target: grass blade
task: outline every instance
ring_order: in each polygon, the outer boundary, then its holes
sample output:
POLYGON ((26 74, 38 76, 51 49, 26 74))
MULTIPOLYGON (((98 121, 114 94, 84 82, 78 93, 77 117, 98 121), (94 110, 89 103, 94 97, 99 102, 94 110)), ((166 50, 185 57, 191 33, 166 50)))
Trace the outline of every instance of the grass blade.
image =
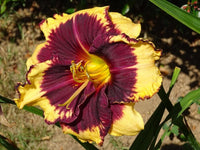
MULTIPOLYGON (((182 114, 189 106, 197 101, 199 101, 200 97, 200 88, 196 90, 190 92, 183 98, 173 107, 168 108, 169 114, 166 118, 164 122, 165 122, 171 118, 172 118, 172 123, 180 127, 180 131, 182 131, 185 136, 190 144, 195 150, 199 150, 200 149, 200 145, 199 144, 196 140, 193 134, 189 128, 183 123, 183 119, 182 114), (170 112, 169 110, 170 108, 170 112)), ((163 88, 162 93, 163 98, 168 96, 164 90, 163 88)))
POLYGON ((179 67, 175 67, 172 77, 169 90, 168 89, 167 95, 169 96, 171 92, 172 88, 173 88, 178 77, 181 70, 179 67))
POLYGON ((165 109, 164 103, 162 101, 154 112, 153 114, 145 125, 145 127, 143 131, 141 131, 133 143, 130 148, 130 150, 144 150, 148 149, 148 148, 152 141, 155 137, 154 137, 158 131, 157 128, 159 125, 165 109))
POLYGON ((179 67, 175 67, 172 77, 170 85, 170 87, 171 89, 174 85, 176 81, 181 70, 179 67))
POLYGON ((148 0, 164 11, 179 21, 185 25, 198 33, 200 33, 200 19, 185 11, 176 6, 169 2, 165 0, 148 0))
MULTIPOLYGON (((156 130, 154 130, 154 133, 152 137, 148 137, 148 133, 146 133, 146 138, 150 138, 151 139, 146 139, 139 141, 142 143, 147 144, 144 148, 144 146, 141 148, 148 149, 150 145, 150 149, 153 149, 158 148, 157 146, 161 145, 162 141, 163 140, 159 140, 159 141, 155 148, 154 146, 157 138, 157 136, 161 128, 164 124, 167 121, 172 118, 172 123, 180 127, 181 130, 187 138, 189 142, 194 149, 200 149, 199 145, 190 129, 188 129, 186 125, 183 123, 183 119, 181 115, 184 110, 188 108, 191 104, 199 100, 200 98, 200 91, 198 90, 193 91, 187 94, 179 103, 174 106, 171 103, 169 99, 169 96, 171 88, 172 89, 177 79, 179 72, 180 74, 180 70, 179 68, 175 68, 170 86, 170 90, 168 92, 169 93, 166 93, 162 85, 158 93, 158 94, 161 99, 165 109, 165 106, 169 112, 169 114, 163 122, 159 125, 155 126, 156 130), (188 102, 189 100, 190 98, 190 102, 188 102)), ((140 147, 138 142, 138 147, 134 148, 135 149, 139 149, 140 147)), ((145 138, 145 136, 141 138, 145 138)))
MULTIPOLYGON (((158 93, 158 94, 163 103, 169 112, 173 109, 173 106, 170 101, 169 96, 171 91, 174 86, 180 72, 180 68, 176 67, 175 67, 172 78, 170 85, 170 87, 167 93, 165 91, 162 85, 158 93)), ((155 148, 154 146, 156 142, 158 134, 159 134, 159 132, 164 124, 164 123, 170 119, 170 117, 169 117, 167 118, 166 118, 164 122, 161 122, 163 123, 158 126, 160 127, 157 127, 157 132, 155 132, 155 133, 154 137, 155 136, 152 140, 152 142, 149 149, 151 150, 155 148)), ((157 145, 162 144, 162 140, 161 139, 157 145)))
POLYGON ((198 101, 200 101, 200 88, 196 90, 194 90, 190 92, 184 97, 183 97, 177 105, 179 105, 175 107, 179 108, 178 107, 180 108, 176 110, 179 112, 175 114, 177 114, 176 118, 180 116, 181 116, 182 113, 190 106, 194 103, 198 101))

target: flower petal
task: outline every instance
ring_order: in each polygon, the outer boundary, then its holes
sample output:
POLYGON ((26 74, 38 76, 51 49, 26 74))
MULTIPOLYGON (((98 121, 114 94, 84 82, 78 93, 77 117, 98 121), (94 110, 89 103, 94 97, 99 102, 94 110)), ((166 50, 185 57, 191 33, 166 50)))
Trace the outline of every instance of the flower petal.
POLYGON ((120 31, 119 33, 122 33, 120 34, 125 33, 127 35, 131 38, 137 38, 139 35, 141 31, 141 26, 138 22, 138 24, 136 24, 131 21, 132 20, 128 18, 124 16, 123 16, 119 13, 114 12, 110 12, 109 14, 113 23, 114 24, 116 29, 120 31))
POLYGON ((100 145, 102 145, 104 137, 108 132, 109 129, 111 125, 111 112, 109 107, 108 100, 104 92, 105 88, 103 87, 101 90, 94 94, 87 100, 87 104, 83 107, 82 114, 76 121, 71 124, 67 124, 61 123, 64 133, 71 134, 72 134, 78 137, 81 141, 86 142, 93 142, 93 141, 100 145))
POLYGON ((30 68, 27 74, 27 84, 23 85, 19 83, 18 88, 17 86, 20 98, 15 100, 16 103, 19 108, 21 109, 26 105, 34 103, 38 103, 35 100, 39 99, 41 96, 45 94, 45 92, 42 92, 41 88, 40 86, 43 78, 44 72, 44 71, 48 69, 51 63, 51 61, 48 61, 41 63, 37 65, 30 67, 30 68))
POLYGON ((105 37, 102 36, 95 39, 91 47, 90 52, 97 55, 102 56, 109 65, 111 76, 111 81, 108 85, 107 94, 109 100, 113 103, 134 102, 140 99, 148 98, 155 94, 158 90, 162 82, 162 78, 160 73, 158 67, 155 66, 155 60, 159 59, 160 55, 161 55, 161 51, 155 49, 153 44, 146 41, 131 39, 122 34, 122 35, 113 36, 105 37))
POLYGON ((144 129, 144 123, 142 118, 140 114, 133 108, 134 104, 113 104, 115 105, 111 105, 111 109, 113 114, 113 122, 109 132, 110 134, 115 136, 130 135, 135 135, 139 132, 144 129))
POLYGON ((114 33, 113 25, 108 14, 108 7, 96 7, 90 9, 82 10, 74 13, 70 15, 66 14, 60 15, 54 15, 54 18, 49 18, 45 21, 40 24, 41 30, 43 31, 47 41, 43 44, 38 47, 37 48, 29 62, 28 66, 34 65, 33 62, 42 62, 54 58, 52 57, 57 57, 68 65, 70 65, 71 61, 73 60, 76 62, 87 59, 88 57, 88 51, 94 39, 99 35, 107 34, 112 29, 114 33))
POLYGON ((44 111, 44 115, 46 123, 54 123, 58 121, 69 123, 75 121, 78 116, 80 112, 80 106, 85 102, 86 98, 96 91, 92 84, 93 83, 88 83, 87 87, 83 90, 81 94, 75 97, 71 103, 69 104, 68 109, 64 106, 58 106, 61 104, 65 103, 82 84, 77 84, 73 79, 70 71, 69 70, 69 66, 64 66, 56 64, 49 60, 45 62, 37 64, 31 67, 27 75, 28 84, 24 85, 19 85, 18 90, 21 98, 15 100, 19 108, 23 108, 25 104, 26 105, 36 105, 41 107, 44 111))
POLYGON ((46 120, 47 119, 52 122, 59 117, 59 116, 58 112, 54 111, 55 110, 55 106, 53 106, 50 104, 48 99, 44 96, 47 93, 44 91, 42 91, 41 85, 42 83, 45 70, 48 70, 52 63, 51 61, 47 61, 30 67, 29 71, 27 74, 27 79, 28 83, 23 85, 21 84, 18 85, 19 99, 15 99, 15 102, 20 109, 22 109, 25 105, 32 106, 42 106, 40 107, 44 110, 44 114, 46 120))
POLYGON ((52 57, 51 51, 47 50, 46 48, 48 43, 46 42, 43 43, 38 45, 34 51, 34 52, 31 57, 27 60, 26 64, 27 66, 27 70, 29 70, 31 66, 41 62, 44 62, 51 59, 52 57), (37 58, 39 53, 40 53, 42 54, 39 55, 40 58, 37 58), (41 51, 45 52, 45 53, 41 53, 42 52, 41 51))
POLYGON ((162 51, 155 51, 154 46, 150 43, 143 41, 138 40, 136 43, 134 42, 129 45, 125 45, 119 42, 117 47, 113 47, 114 50, 110 51, 110 56, 113 56, 114 59, 111 59, 111 64, 114 64, 111 67, 111 74, 113 75, 112 80, 113 78, 112 84, 109 85, 108 90, 108 98, 113 102, 122 102, 137 101, 140 99, 148 98, 154 95, 158 91, 162 81, 162 78, 160 73, 158 67, 155 66, 155 62, 159 57, 162 51), (115 93, 120 93, 122 91, 121 97, 119 94, 112 95, 115 93))
POLYGON ((154 44, 147 41, 139 40, 136 44, 132 45, 132 48, 134 48, 133 53, 136 56, 137 60, 137 64, 133 67, 137 69, 137 74, 136 79, 137 81, 134 87, 135 89, 136 94, 133 95, 134 99, 136 100, 140 99, 149 98, 159 91, 160 85, 161 87, 162 78, 161 74, 158 68, 155 64, 155 61, 159 59, 161 55, 161 50, 155 50, 154 44))
POLYGON ((44 34, 47 40, 50 34, 51 34, 52 30, 54 30, 60 26, 60 24, 65 24, 67 21, 72 20, 72 19, 77 17, 78 16, 82 16, 86 15, 91 17, 91 19, 94 18, 90 21, 95 21, 95 22, 87 22, 90 20, 85 20, 83 17, 83 20, 80 20, 77 18, 79 21, 77 25, 75 25, 76 27, 79 23, 79 29, 84 28, 84 30, 79 30, 82 31, 78 34, 81 34, 81 32, 88 31, 92 30, 94 33, 100 31, 89 29, 91 30, 87 30, 87 28, 92 27, 92 28, 96 28, 97 26, 94 24, 92 23, 98 22, 104 26, 104 27, 108 25, 108 17, 107 15, 109 7, 108 6, 104 7, 96 7, 88 9, 81 10, 69 15, 64 13, 61 15, 57 15, 59 14, 54 15, 54 18, 48 18, 45 22, 45 20, 40 23, 40 27, 44 34))
MULTIPOLYGON (((61 104, 63 104, 67 101, 68 101, 71 96, 85 83, 76 83, 73 79, 71 72, 68 69, 67 71, 65 66, 57 65, 59 66, 55 65, 45 71, 42 84, 41 86, 42 90, 46 92, 45 96, 49 101, 50 105, 55 107, 54 111, 59 113, 59 117, 54 120, 53 122, 47 118, 46 119, 47 122, 52 123, 59 121, 65 122, 66 123, 70 123, 76 120, 80 113, 81 108, 79 107, 84 104, 86 100, 91 94, 95 92, 95 88, 91 82, 87 83, 86 82, 85 88, 81 90, 79 94, 70 102, 68 106, 61 106, 61 104)), ((47 112, 48 110, 45 106, 44 111, 46 108, 47 112)))

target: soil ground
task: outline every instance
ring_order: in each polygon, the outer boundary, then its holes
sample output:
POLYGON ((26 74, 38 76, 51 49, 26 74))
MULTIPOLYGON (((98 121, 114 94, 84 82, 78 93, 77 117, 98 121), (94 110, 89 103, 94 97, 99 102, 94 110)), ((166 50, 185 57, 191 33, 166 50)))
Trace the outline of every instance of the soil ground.
MULTIPOLYGON (((142 32, 140 36, 151 40, 159 48, 163 49, 163 54, 160 61, 159 60, 160 69, 163 75, 163 85, 166 90, 169 88, 171 76, 174 68, 177 66, 181 68, 181 72, 170 96, 170 98, 173 104, 177 101, 179 97, 184 96, 190 91, 198 88, 200 84, 200 67, 199 63, 200 57, 200 36, 196 33, 190 30, 162 12, 160 15, 151 15, 147 13, 144 13, 141 20, 140 15, 136 16, 142 23, 142 32), (160 19, 164 17, 167 19, 160 19)), ((38 23, 47 17, 51 17, 48 13, 44 14, 44 7, 33 1, 29 7, 17 10, 14 14, 10 14, 0 18, 0 94, 6 97, 12 98, 16 97, 16 93, 14 87, 18 81, 24 82, 26 69, 25 64, 27 58, 30 57, 36 46, 44 41, 44 38, 39 28, 38 23)), ((12 125, 12 127, 6 127, 0 124, 0 134, 12 139, 20 148, 27 150, 56 150, 81 150, 83 149, 71 136, 63 134, 60 128, 52 125, 45 124, 43 118, 40 117, 27 112, 23 110, 19 110, 14 106, 3 104, 2 107, 6 118, 12 125)), ((131 136, 114 137, 107 135, 103 147, 98 148, 102 150, 123 149, 127 149, 133 141, 135 137, 131 136)), ((140 102, 135 105, 136 110, 140 112, 146 122, 159 104, 161 102, 157 94, 150 99, 140 102)), ((197 104, 193 104, 187 111, 186 119, 192 131, 199 142, 200 142, 200 116, 197 112, 198 108, 197 104)), ((177 137, 171 138, 167 137, 162 144, 162 150, 173 149, 182 149, 183 142, 180 141, 177 137)), ((131 18, 136 17, 130 15, 131 18)))

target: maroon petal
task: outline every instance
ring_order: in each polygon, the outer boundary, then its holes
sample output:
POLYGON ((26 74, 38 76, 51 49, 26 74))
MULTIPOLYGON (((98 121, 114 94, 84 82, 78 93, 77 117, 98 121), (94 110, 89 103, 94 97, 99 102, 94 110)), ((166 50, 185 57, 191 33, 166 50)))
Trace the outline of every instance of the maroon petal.
MULTIPOLYGON (((55 29, 54 28, 48 36, 48 40, 47 43, 40 51, 37 55, 37 59, 41 62, 51 59, 56 56, 64 62, 69 65, 73 59, 76 62, 81 60, 79 59, 87 59, 88 55, 88 51, 95 38, 99 35, 103 35, 107 33, 108 31, 110 32, 115 32, 115 30, 111 28, 114 27, 110 20, 106 7, 104 14, 90 14, 86 12, 77 14, 72 17, 65 22, 61 22, 59 26, 55 29)), ((48 21, 44 23, 48 24, 48 21)), ((65 16, 64 14, 63 19, 65 16)))
MULTIPOLYGON (((91 45, 90 53, 92 53, 99 56, 104 58, 107 62, 109 65, 111 76, 111 81, 108 85, 107 92, 108 99, 113 103, 118 102, 130 102, 130 100, 131 99, 127 98, 133 94, 133 90, 132 90, 136 81, 136 69, 131 67, 138 63, 136 61, 136 57, 132 52, 133 50, 130 45, 126 43, 122 40, 111 42, 111 39, 113 39, 118 36, 98 36, 94 41, 92 47, 91 45)), ((125 34, 120 36, 126 39, 127 41, 129 40, 125 38, 125 34)))
POLYGON ((67 133, 75 135, 81 140, 90 142, 93 141, 101 145, 105 136, 107 133, 111 125, 111 111, 109 107, 108 100, 104 91, 106 87, 104 87, 87 99, 87 103, 86 103, 82 106, 83 108, 81 114, 83 114, 79 116, 76 121, 70 124, 62 123, 61 124, 62 127, 64 132, 67 133))
POLYGON ((66 123, 70 123, 77 119, 79 115, 80 111, 80 106, 85 102, 86 98, 92 94, 95 90, 92 83, 89 82, 85 89, 81 91, 81 93, 75 97, 71 103, 69 105, 67 109, 66 106, 61 106, 61 104, 65 103, 72 95, 82 84, 81 83, 77 83, 74 81, 70 71, 69 70, 69 66, 55 65, 54 63, 54 65, 44 72, 43 81, 41 85, 41 90, 47 94, 43 95, 48 99, 50 104, 53 106, 55 106, 55 110, 51 110, 53 111, 57 111, 60 116, 53 122, 49 122, 47 118, 46 122, 51 123, 58 122, 56 121, 61 121, 66 123))

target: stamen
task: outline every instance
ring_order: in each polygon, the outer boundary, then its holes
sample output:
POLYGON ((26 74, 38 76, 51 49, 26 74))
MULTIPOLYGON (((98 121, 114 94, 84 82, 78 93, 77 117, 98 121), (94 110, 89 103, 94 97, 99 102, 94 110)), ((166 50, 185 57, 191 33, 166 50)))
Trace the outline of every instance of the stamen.
POLYGON ((87 78, 85 74, 85 70, 83 66, 82 67, 82 62, 84 61, 81 61, 76 64, 75 63, 73 60, 71 63, 73 65, 70 66, 70 70, 72 73, 73 78, 75 82, 80 83, 86 82, 85 81, 87 78))
POLYGON ((103 86, 105 83, 109 82, 109 81, 111 77, 108 65, 106 64, 104 60, 94 55, 91 55, 91 59, 86 62, 85 63, 82 59, 80 62, 76 63, 73 60, 71 63, 70 70, 72 74, 72 76, 75 82, 79 83, 83 83, 71 96, 67 101, 62 104, 58 104, 58 106, 66 106, 66 109, 69 109, 69 106, 74 99, 82 92, 87 85, 88 85, 89 81, 93 83, 96 88, 99 87, 103 86))
POLYGON ((71 63, 70 70, 72 74, 72 76, 75 82, 79 83, 83 83, 71 96, 67 101, 62 104, 58 104, 58 106, 66 106, 66 109, 69 109, 69 106, 72 101, 82 92, 89 82, 89 81, 93 83, 96 88, 103 86, 104 84, 109 82, 111 77, 111 76, 108 65, 107 65, 105 61, 99 57, 96 56, 91 54, 89 60, 85 62, 86 61, 81 60, 80 62, 76 63, 73 60, 71 63))
POLYGON ((74 100, 74 97, 75 99, 77 95, 78 96, 82 90, 86 87, 89 81, 90 80, 86 80, 73 94, 72 95, 66 102, 62 104, 58 104, 58 106, 66 106, 66 109, 71 109, 69 107, 70 103, 74 100))

